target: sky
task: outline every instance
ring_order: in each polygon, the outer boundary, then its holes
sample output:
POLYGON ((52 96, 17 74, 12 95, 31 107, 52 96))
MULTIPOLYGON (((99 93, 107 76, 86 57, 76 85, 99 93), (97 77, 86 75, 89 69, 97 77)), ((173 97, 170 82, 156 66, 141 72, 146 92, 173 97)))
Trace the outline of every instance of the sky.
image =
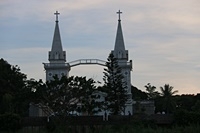
MULTIPOLYGON (((45 72, 42 62, 48 63, 48 53, 51 49, 55 25, 55 19, 54 12, 59 10, 59 25, 63 48, 67 54, 67 61, 70 62, 79 59, 100 59, 106 61, 109 54, 114 48, 118 19, 116 12, 120 9, 122 12, 121 17, 121 21, 125 45, 125 49, 129 51, 129 59, 133 61, 133 69, 131 73, 131 81, 132 85, 138 87, 140 90, 145 91, 145 86, 148 82, 157 87, 158 92, 160 87, 168 84, 174 87, 174 90, 178 90, 180 94, 195 94, 200 93, 200 7, 200 0, 0 0, 0 57, 6 60, 13 65, 18 65, 23 73, 27 74, 28 78, 33 78, 37 80, 42 79, 45 81, 45 72)), ((71 68, 70 75, 82 76, 86 76, 95 80, 102 81, 103 73, 103 67, 96 65, 86 65, 84 66, 78 66, 71 68)))

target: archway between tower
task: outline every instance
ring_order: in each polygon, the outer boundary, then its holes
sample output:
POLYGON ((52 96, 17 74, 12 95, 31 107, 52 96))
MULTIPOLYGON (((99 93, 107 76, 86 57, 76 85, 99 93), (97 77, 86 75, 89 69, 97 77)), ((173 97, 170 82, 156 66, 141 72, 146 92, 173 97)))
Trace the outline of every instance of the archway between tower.
POLYGON ((86 76, 86 78, 91 78, 102 83, 103 85, 103 72, 105 67, 106 61, 101 60, 97 59, 80 59, 78 60, 77 60, 69 62, 70 67, 71 69, 69 73, 69 76, 84 76, 82 77, 86 76))
POLYGON ((87 65, 95 64, 103 66, 105 66, 106 61, 105 61, 98 59, 81 59, 77 60, 74 61, 70 62, 69 63, 70 67, 73 67, 79 65, 86 65, 89 64, 87 65))

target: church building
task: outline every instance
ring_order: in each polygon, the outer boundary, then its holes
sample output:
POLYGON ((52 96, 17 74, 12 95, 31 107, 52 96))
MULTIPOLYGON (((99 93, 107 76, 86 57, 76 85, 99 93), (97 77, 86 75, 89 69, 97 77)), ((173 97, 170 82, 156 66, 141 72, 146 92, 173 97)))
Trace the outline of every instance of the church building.
MULTIPOLYGON (((52 45, 51 51, 49 51, 48 56, 49 63, 42 63, 44 64, 44 68, 46 72, 46 81, 52 80, 54 75, 57 75, 59 78, 63 76, 64 75, 68 77, 69 77, 69 72, 72 66, 70 63, 66 62, 66 53, 67 52, 63 51, 60 34, 59 27, 58 22, 59 24, 58 17, 59 14, 56 10, 56 13, 53 13, 56 15, 55 28, 52 45)), ((125 49, 124 39, 123 36, 121 22, 120 14, 121 14, 120 10, 117 12, 119 16, 118 20, 118 24, 116 37, 114 49, 111 52, 118 61, 118 65, 121 67, 122 73, 125 78, 123 79, 125 80, 127 84, 128 100, 126 104, 125 113, 126 114, 128 114, 128 112, 133 112, 133 106, 132 108, 133 103, 131 89, 131 78, 132 64, 132 60, 129 61, 128 56, 129 58, 128 50, 125 49)))
POLYGON ((66 63, 66 51, 63 51, 61 40, 60 31, 59 32, 59 27, 58 22, 59 24, 58 17, 59 14, 57 10, 56 13, 54 13, 56 16, 56 21, 54 34, 53 39, 51 51, 49 51, 48 56, 49 63, 42 63, 44 64, 44 68, 46 71, 46 81, 52 80, 54 75, 57 75, 59 78, 65 75, 65 76, 69 77, 70 66, 69 63, 66 63))
POLYGON ((133 112, 132 109, 132 105, 133 99, 132 101, 131 84, 131 76, 132 64, 132 60, 129 61, 128 59, 129 55, 128 54, 128 50, 125 50, 125 46, 124 41, 122 30, 121 23, 120 14, 123 12, 120 12, 120 10, 116 13, 119 14, 118 24, 116 37, 114 50, 111 51, 116 59, 117 59, 119 67, 121 68, 122 73, 124 77, 124 79, 127 84, 128 100, 126 104, 125 113, 126 115, 129 112, 133 112))

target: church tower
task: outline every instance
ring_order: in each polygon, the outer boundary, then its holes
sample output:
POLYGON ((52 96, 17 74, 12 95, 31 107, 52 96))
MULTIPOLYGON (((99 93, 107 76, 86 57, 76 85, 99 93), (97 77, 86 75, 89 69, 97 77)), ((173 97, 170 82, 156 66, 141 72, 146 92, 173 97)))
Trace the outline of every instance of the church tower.
POLYGON ((127 85, 128 100, 126 104, 125 113, 126 114, 128 114, 129 110, 131 113, 133 112, 132 107, 132 101, 131 84, 131 76, 132 64, 132 60, 128 61, 128 50, 125 50, 124 40, 122 31, 120 15, 123 12, 120 12, 120 10, 116 13, 119 14, 118 24, 116 37, 114 50, 111 51, 114 56, 118 61, 118 64, 121 68, 122 73, 124 77, 124 79, 127 85))
POLYGON ((63 51, 61 40, 60 32, 59 29, 58 20, 58 16, 60 13, 59 14, 57 10, 56 13, 53 13, 56 15, 55 28, 53 39, 51 51, 49 51, 48 56, 49 63, 42 63, 44 64, 44 68, 46 71, 46 81, 52 80, 53 78, 53 76, 57 75, 59 79, 60 78, 63 76, 69 76, 70 67, 69 63, 66 63, 66 51, 63 51))

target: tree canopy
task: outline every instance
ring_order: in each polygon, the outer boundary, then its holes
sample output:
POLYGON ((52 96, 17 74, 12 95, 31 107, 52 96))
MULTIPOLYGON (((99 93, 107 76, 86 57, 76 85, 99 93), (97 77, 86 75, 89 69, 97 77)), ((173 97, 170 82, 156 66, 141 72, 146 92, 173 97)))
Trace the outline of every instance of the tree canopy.
POLYGON ((156 87, 151 85, 149 82, 148 84, 144 86, 146 89, 148 97, 148 99, 152 100, 159 96, 159 92, 157 90, 156 92, 156 87))
POLYGON ((1 108, 0 109, 0 113, 10 112, 11 113, 17 113, 23 115, 27 115, 29 98, 30 91, 27 88, 27 78, 25 74, 21 72, 20 73, 20 68, 17 66, 13 66, 3 59, 0 59, 0 104, 1 108))
POLYGON ((138 100, 147 100, 148 96, 147 93, 146 93, 142 91, 136 87, 135 86, 131 86, 132 98, 137 101, 138 100))
POLYGON ((112 53, 111 53, 108 58, 106 64, 106 68, 105 68, 103 73, 104 73, 103 79, 104 83, 104 92, 107 94, 105 98, 106 99, 105 103, 106 102, 107 109, 111 112, 111 114, 115 115, 119 115, 123 112, 125 107, 125 103, 126 103, 128 98, 127 93, 127 88, 126 83, 123 76, 121 72, 121 68, 119 67, 117 59, 116 59, 112 53))
MULTIPOLYGON (((110 54, 106 63, 106 67, 104 70, 104 78, 103 76, 104 83, 103 87, 96 86, 96 81, 90 78, 83 77, 73 76, 68 78, 63 76, 60 80, 55 75, 55 79, 51 81, 45 83, 41 80, 30 79, 28 80, 26 75, 22 72, 18 66, 13 66, 3 59, 0 59, 0 114, 9 113, 14 113, 18 114, 22 116, 28 116, 29 103, 38 104, 42 109, 46 110, 49 114, 54 113, 61 115, 68 115, 74 111, 83 113, 87 115, 92 115, 98 112, 103 109, 108 110, 114 115, 118 115, 122 113, 124 109, 127 99, 126 84, 123 79, 123 75, 121 73, 121 69, 118 64, 117 59, 111 54, 110 54), (104 101, 99 100, 100 98, 99 91, 106 92, 103 94, 107 94, 104 101)), ((164 111, 167 113, 172 113, 178 109, 182 109, 188 111, 199 112, 200 98, 200 94, 194 95, 190 95, 186 94, 180 95, 175 95, 178 91, 174 91, 174 87, 167 84, 160 88, 160 94, 156 90, 157 88, 149 83, 145 86, 147 93, 142 91, 136 87, 132 86, 131 90, 133 94, 133 99, 137 101, 138 100, 146 100, 148 95, 148 99, 153 99, 155 102, 156 112, 160 112, 164 111)))
POLYGON ((100 111, 97 107, 101 106, 97 100, 99 97, 95 92, 96 90, 95 81, 91 78, 87 80, 86 77, 80 77, 76 76, 76 77, 72 76, 68 78, 64 76, 60 79, 56 76, 55 75, 54 79, 45 83, 40 82, 40 83, 33 82, 31 87, 36 89, 35 93, 34 91, 33 93, 36 98, 34 102, 37 106, 41 108, 45 111, 47 115, 52 115, 50 114, 66 116, 71 114, 71 113, 75 111, 78 112, 87 113, 88 115, 92 115, 97 112, 100 111))
POLYGON ((163 101, 163 105, 162 107, 163 109, 167 114, 172 113, 173 113, 176 107, 176 104, 172 96, 178 92, 177 90, 173 91, 173 88, 175 87, 168 85, 170 84, 165 84, 164 87, 160 87, 161 92, 160 94, 162 98, 161 100, 163 101))

